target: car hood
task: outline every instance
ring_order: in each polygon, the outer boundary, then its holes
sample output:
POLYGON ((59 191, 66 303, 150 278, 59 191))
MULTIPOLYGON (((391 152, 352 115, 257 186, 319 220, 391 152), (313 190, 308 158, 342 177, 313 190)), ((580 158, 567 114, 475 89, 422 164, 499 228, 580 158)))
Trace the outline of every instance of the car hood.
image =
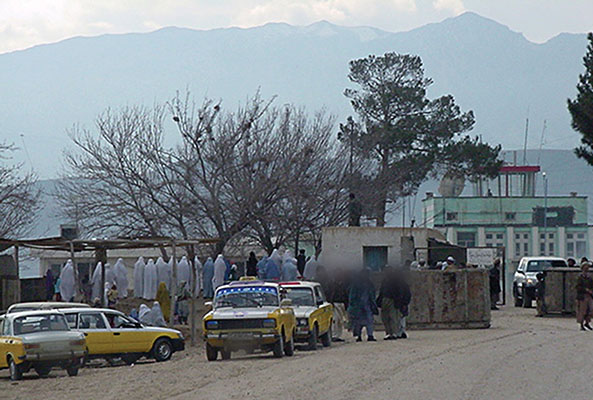
POLYGON ((278 309, 275 307, 247 308, 220 308, 212 311, 212 315, 214 319, 238 319, 243 318, 247 319, 262 318, 268 318, 268 315, 276 311, 278 309))
POLYGON ((62 342, 83 339, 84 337, 83 333, 72 331, 46 331, 42 332, 38 332, 30 333, 19 335, 22 339, 24 343, 36 343, 43 344, 41 343, 62 342))
POLYGON ((310 306, 299 306, 295 307, 293 306, 294 313, 297 318, 308 318, 316 309, 316 307, 310 306))
POLYGON ((173 329, 161 327, 143 326, 142 331, 154 332, 163 333, 167 333, 180 335, 181 333, 180 331, 173 329))

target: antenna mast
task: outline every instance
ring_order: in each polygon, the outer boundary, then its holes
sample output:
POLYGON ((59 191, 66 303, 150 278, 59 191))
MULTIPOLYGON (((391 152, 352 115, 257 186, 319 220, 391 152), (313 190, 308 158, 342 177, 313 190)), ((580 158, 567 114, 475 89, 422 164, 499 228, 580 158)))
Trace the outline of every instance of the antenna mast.
MULTIPOLYGON (((527 165, 527 148, 528 136, 529 122, 529 118, 527 114, 526 122, 524 140, 524 148, 523 161, 523 165, 527 165)), ((528 115, 529 113, 529 108, 528 110, 528 115)))

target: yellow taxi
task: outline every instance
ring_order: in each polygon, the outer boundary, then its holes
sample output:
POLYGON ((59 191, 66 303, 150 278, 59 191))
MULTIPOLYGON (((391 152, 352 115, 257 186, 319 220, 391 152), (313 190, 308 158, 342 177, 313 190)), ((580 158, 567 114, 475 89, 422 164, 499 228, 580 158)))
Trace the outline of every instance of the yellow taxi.
POLYGON ((316 350, 319 339, 324 347, 330 347, 332 339, 332 329, 333 307, 331 303, 327 302, 324 293, 320 284, 316 282, 304 281, 296 281, 294 282, 281 282, 280 285, 285 290, 287 298, 291 300, 292 304, 297 320, 297 327, 295 340, 298 342, 307 342, 309 350, 316 350))
POLYGON ((285 299, 282 288, 276 283, 249 280, 233 282, 227 285, 220 286, 215 293, 213 302, 209 304, 213 309, 203 317, 203 327, 207 359, 212 362, 217 359, 219 351, 223 360, 230 359, 232 351, 244 350, 250 353, 256 350, 266 351, 272 351, 275 357, 290 356, 294 355, 294 337, 296 329, 296 318, 289 299, 285 299))
POLYGON ((180 331, 166 328, 145 326, 121 312, 112 309, 89 308, 59 310, 64 313, 71 329, 85 334, 88 353, 88 358, 104 358, 110 360, 114 358, 120 358, 127 364, 132 364, 142 357, 153 358, 159 362, 169 360, 174 352, 184 350, 184 337, 180 331))
POLYGON ((53 367, 65 368, 69 376, 76 376, 82 360, 85 355, 85 338, 81 333, 71 331, 68 326, 64 315, 55 311, 22 311, 0 316, 0 369, 9 367, 11 380, 20 380, 30 369, 34 369, 41 378, 48 375, 53 367))

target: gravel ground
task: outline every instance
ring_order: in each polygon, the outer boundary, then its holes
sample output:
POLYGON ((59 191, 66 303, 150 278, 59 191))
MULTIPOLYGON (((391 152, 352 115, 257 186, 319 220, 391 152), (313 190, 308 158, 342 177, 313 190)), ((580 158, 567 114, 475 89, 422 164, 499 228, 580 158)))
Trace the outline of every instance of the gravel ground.
POLYGON ((140 362, 133 366, 95 366, 81 370, 78 377, 69 378, 64 371, 53 370, 49 378, 40 379, 33 373, 28 373, 23 381, 16 383, 9 382, 7 369, 0 371, 0 392, 3 399, 83 398, 87 400, 109 398, 144 399, 241 399, 246 397, 258 399, 397 399, 562 399, 589 399, 593 386, 592 372, 593 333, 579 332, 573 318, 534 318, 534 310, 516 309, 508 306, 503 310, 494 312, 492 328, 483 330, 410 331, 410 339, 384 342, 382 332, 378 333, 379 342, 354 343, 351 339, 317 351, 298 351, 293 358, 275 359, 268 355, 235 355, 230 361, 206 362, 202 347, 174 355, 171 361, 166 363, 140 362))

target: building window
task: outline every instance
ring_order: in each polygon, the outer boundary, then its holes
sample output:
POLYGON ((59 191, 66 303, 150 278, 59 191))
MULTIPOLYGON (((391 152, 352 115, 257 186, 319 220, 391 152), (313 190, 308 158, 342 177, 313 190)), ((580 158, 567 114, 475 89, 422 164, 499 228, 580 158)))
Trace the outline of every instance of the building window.
POLYGON ((585 233, 566 233, 566 249, 567 257, 579 258, 583 257, 587 255, 587 238, 585 233))
POLYGON ((388 248, 385 246, 363 246, 363 262, 365 267, 370 269, 374 271, 380 271, 387 265, 388 255, 388 248))
POLYGON ((491 233, 486 233, 485 238, 485 245, 488 247, 503 247, 505 246, 504 239, 504 233, 498 233, 495 232, 491 233))
POLYGON ((447 211, 446 216, 447 221, 458 221, 458 213, 456 212, 448 212, 447 211))
POLYGON ((464 247, 475 247, 476 242, 475 239, 475 233, 473 232, 457 232, 457 245, 464 247))
POLYGON ((508 221, 515 221, 516 219, 516 213, 514 212, 509 212, 505 213, 505 219, 508 221))
POLYGON ((543 256, 553 256, 555 251, 555 233, 540 233, 540 242, 539 240, 540 245, 539 254, 543 256))
POLYGON ((529 256, 530 238, 530 234, 525 232, 521 233, 515 233, 515 258, 521 258, 519 257, 529 256))

